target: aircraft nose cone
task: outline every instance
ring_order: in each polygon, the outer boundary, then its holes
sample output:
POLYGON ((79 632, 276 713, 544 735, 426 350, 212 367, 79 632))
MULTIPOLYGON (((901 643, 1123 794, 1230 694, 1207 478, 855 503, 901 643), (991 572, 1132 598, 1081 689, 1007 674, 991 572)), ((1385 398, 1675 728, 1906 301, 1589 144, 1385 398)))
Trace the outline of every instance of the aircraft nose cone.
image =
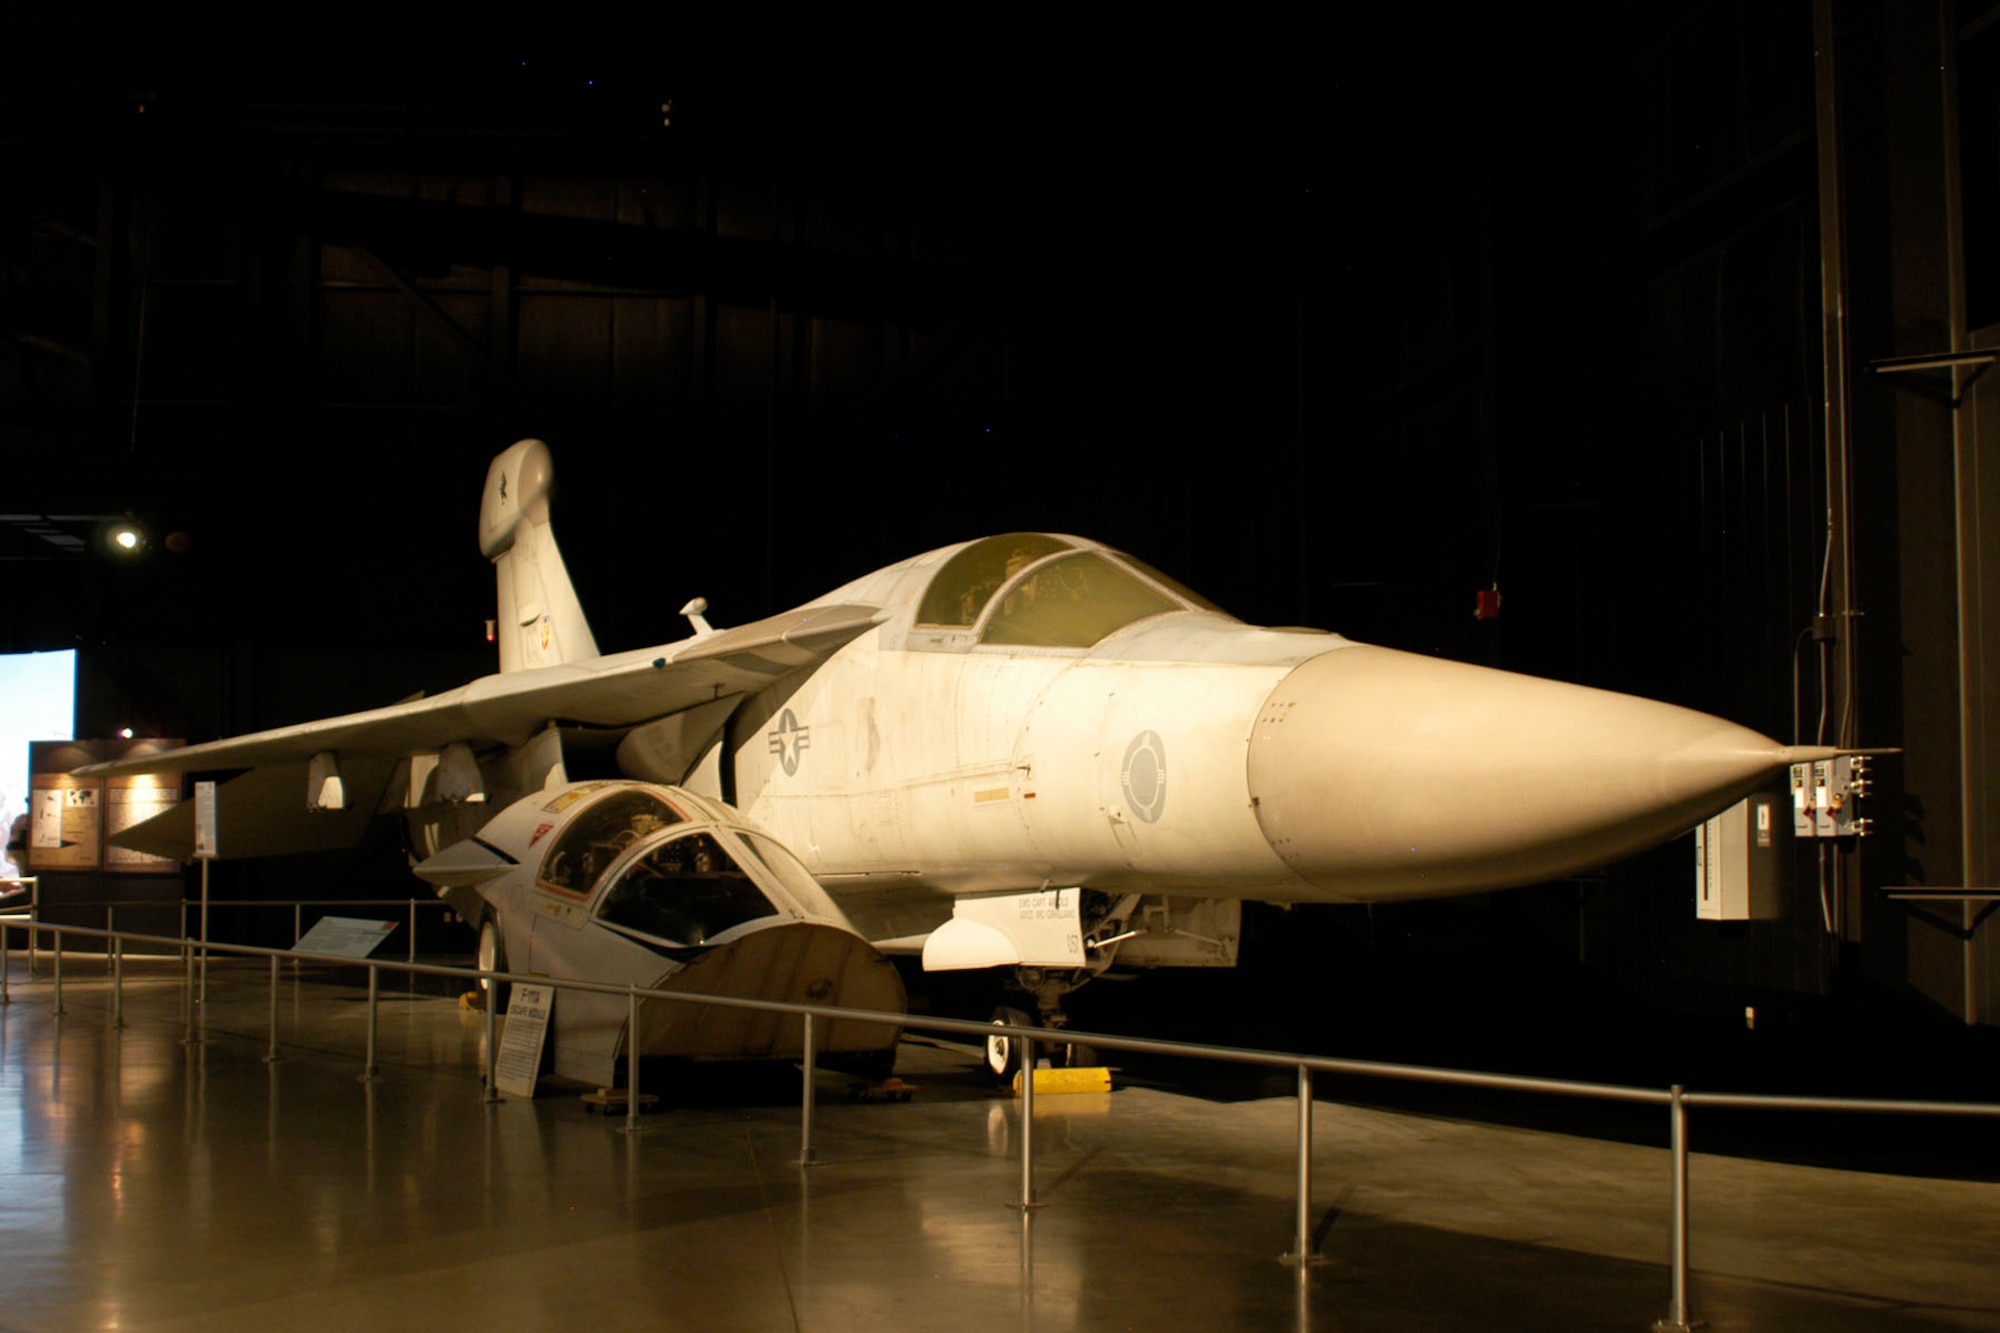
POLYGON ((1608 863, 1683 832, 1733 802, 1794 757, 1790 749, 1753 731, 1707 714, 1635 697, 1359 644, 1329 652, 1300 665, 1274 689, 1259 714, 1248 751, 1248 784, 1265 838, 1294 871, 1333 897, 1423 897, 1533 883, 1608 863))

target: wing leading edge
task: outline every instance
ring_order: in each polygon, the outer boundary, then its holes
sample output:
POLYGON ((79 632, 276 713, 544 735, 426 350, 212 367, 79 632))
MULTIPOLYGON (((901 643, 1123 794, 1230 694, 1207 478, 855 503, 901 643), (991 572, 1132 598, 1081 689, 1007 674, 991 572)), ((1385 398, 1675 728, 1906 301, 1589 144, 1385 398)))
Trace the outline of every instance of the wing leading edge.
POLYGON ((77 770, 80 776, 209 771, 302 762, 322 751, 356 755, 403 755, 438 750, 452 743, 520 746, 553 721, 600 727, 632 726, 763 687, 784 674, 823 659, 883 619, 885 612, 874 606, 838 604, 807 607, 661 648, 610 655, 586 661, 489 675, 443 694, 381 708, 189 746, 149 756, 94 765, 77 770))

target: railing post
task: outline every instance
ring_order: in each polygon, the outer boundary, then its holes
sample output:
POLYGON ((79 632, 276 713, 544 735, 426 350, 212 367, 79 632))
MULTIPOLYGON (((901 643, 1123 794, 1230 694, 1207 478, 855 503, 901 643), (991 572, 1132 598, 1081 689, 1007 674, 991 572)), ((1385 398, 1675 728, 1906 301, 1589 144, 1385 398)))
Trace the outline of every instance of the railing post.
POLYGON ((1296 1152, 1297 1168, 1294 1247, 1284 1258, 1285 1262, 1305 1266, 1316 1261, 1311 1249, 1311 1213, 1313 1117, 1313 1070, 1302 1063, 1297 1068, 1297 1139, 1296 1152))
POLYGON ((629 1134, 638 1132, 637 1119, 640 1102, 640 1043, 639 1008, 636 986, 628 983, 628 1029, 627 1052, 628 1093, 625 1131, 629 1134))
POLYGON ((53 948, 54 952, 53 967, 53 1014, 58 1017, 64 1014, 62 990, 62 938, 60 930, 53 932, 53 948))
POLYGON ((1033 1182, 1033 1153, 1032 1148, 1035 1095, 1034 1091, 1036 1056, 1034 1039, 1025 1033, 1015 1035, 1021 1049, 1020 1074, 1022 1082, 1021 1107, 1021 1194, 1018 1206, 1025 1210, 1038 1207, 1033 1182))
POLYGON ((182 1004, 185 1023, 183 1045, 193 1045, 197 1040, 195 1029, 195 1009, 193 987, 193 953, 186 943, 185 933, 183 939, 183 973, 182 1004))
POLYGON ((110 940, 110 953, 112 968, 113 989, 112 1006, 112 1028, 116 1031, 125 1027, 122 1016, 122 941, 115 937, 110 940))
MULTIPOLYGON (((107 939, 115 930, 115 906, 107 903, 105 929, 107 939)), ((111 970, 112 959, 111 950, 107 947, 106 959, 107 965, 107 972, 111 970)))
POLYGON ((1672 1285, 1668 1317, 1654 1324, 1655 1333, 1686 1333, 1695 1326, 1688 1313, 1688 1207, 1687 1118, 1683 1086, 1676 1084, 1670 1088, 1671 1160, 1671 1241, 1672 1285))
POLYGON ((407 962, 414 964, 416 960, 417 907, 419 901, 412 896, 409 905, 409 927, 407 962))
POLYGON ((812 1134, 815 1097, 814 1074, 816 1062, 815 1017, 812 1013, 802 1014, 803 1024, 801 1125, 801 1146, 797 1166, 808 1167, 815 1164, 815 1153, 812 1143, 812 1134))
POLYGON ((293 947, 296 948, 302 937, 302 902, 293 902, 294 916, 294 936, 293 947))
POLYGON ((488 973, 489 982, 486 995, 487 1001, 485 1009, 485 1094, 484 1101, 488 1104, 496 1104, 503 1100, 497 1087, 497 1030, 498 984, 491 981, 488 973))
POLYGON ((210 883, 209 871, 212 858, 205 856, 201 860, 201 879, 202 893, 200 915, 201 946, 199 961, 199 983, 197 995, 197 1003, 205 1007, 206 1002, 208 962, 210 883))
POLYGON ((372 1081, 377 1075, 377 1034, 379 969, 371 963, 368 969, 367 1032, 366 1041, 366 1059, 361 1081, 372 1081))
POLYGON ((281 1058, 278 1039, 279 1019, 279 993, 280 957, 274 952, 269 959, 269 1014, 270 1034, 268 1051, 264 1058, 266 1063, 275 1063, 281 1058))

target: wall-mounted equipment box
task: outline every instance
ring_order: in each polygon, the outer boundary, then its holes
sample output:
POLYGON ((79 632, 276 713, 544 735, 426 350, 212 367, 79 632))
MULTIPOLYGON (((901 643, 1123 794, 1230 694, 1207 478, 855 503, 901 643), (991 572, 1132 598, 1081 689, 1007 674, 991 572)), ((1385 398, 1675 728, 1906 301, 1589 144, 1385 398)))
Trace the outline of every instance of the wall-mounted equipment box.
POLYGON ((1696 829, 1696 911, 1698 919, 1723 921, 1777 918, 1780 913, 1780 849, 1790 827, 1781 810, 1781 796, 1756 792, 1696 829))
POLYGON ((1869 757, 1864 755, 1843 755, 1827 760, 1791 765, 1792 829, 1797 838, 1833 838, 1868 835, 1870 820, 1859 813, 1859 803, 1870 791, 1869 757))

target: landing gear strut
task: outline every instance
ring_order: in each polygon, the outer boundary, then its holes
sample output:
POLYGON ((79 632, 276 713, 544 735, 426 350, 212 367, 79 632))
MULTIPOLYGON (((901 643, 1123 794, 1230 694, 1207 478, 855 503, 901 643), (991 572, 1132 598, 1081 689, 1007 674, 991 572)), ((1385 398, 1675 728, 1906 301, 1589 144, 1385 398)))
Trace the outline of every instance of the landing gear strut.
MULTIPOLYGON (((1003 1003, 992 1011, 990 1022, 996 1025, 1043 1028, 1049 1034, 1034 1040, 1037 1062, 1045 1061, 1053 1068, 1085 1067, 1098 1061, 1093 1047, 1062 1039, 1067 1019, 1059 1001, 1090 977, 1021 967, 1015 974, 1022 991, 1016 1004, 1003 1003), (1033 1004, 1032 1012, 1023 1005, 1033 1004)), ((986 1070, 996 1081, 1009 1082, 1021 1067, 1021 1038, 1005 1033, 997 1033, 986 1038, 984 1060, 986 1070)))

